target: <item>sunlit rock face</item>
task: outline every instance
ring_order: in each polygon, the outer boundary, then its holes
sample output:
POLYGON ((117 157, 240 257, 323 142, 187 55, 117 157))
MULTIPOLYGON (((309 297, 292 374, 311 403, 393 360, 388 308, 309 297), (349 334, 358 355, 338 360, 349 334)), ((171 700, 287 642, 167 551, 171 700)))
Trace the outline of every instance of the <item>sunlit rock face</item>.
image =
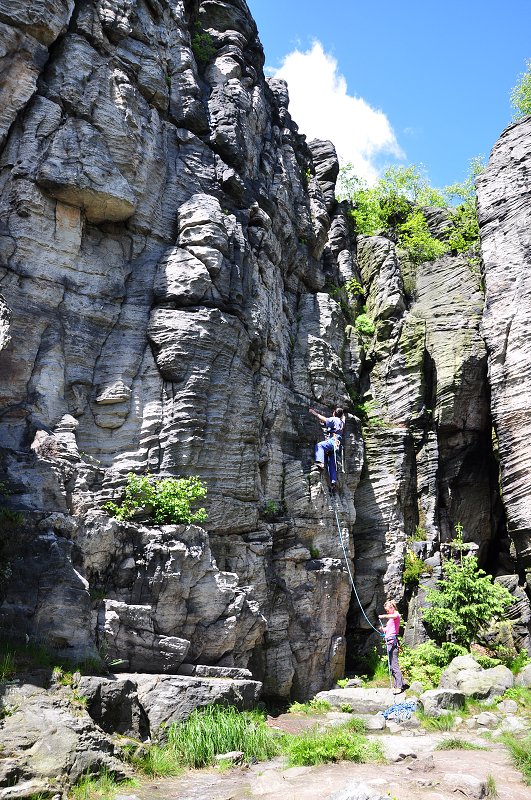
MULTIPOLYGON (((339 167, 333 146, 326 142, 307 144, 290 117, 286 84, 263 79, 263 52, 245 2, 94 2, 76 5, 72 2, 30 3, 22 16, 17 3, 0 2, 1 30, 7 41, 8 83, 17 89, 3 92, 0 176, 2 299, 0 303, 2 480, 9 489, 9 503, 26 511, 24 530, 0 611, 4 630, 46 640, 69 654, 100 651, 134 670, 173 671, 183 662, 251 667, 269 695, 306 697, 341 674, 345 656, 345 622, 350 593, 333 511, 317 475, 310 475, 313 443, 321 431, 307 411, 311 404, 323 411, 347 400, 354 355, 346 345, 344 312, 327 288, 352 275, 351 240, 343 217, 335 212, 334 185, 339 167), (208 487, 208 519, 203 534, 111 522, 101 510, 103 501, 119 494, 128 472, 166 476, 198 475, 208 487), (27 581, 36 601, 23 602, 14 575, 27 581), (44 568, 31 579, 31 559, 40 560, 44 568)), ((359 425, 349 429, 348 473, 340 503, 342 533, 348 538, 354 521, 353 496, 364 456, 359 425)))
MULTIPOLYGON (((448 544, 458 523, 463 526, 463 536, 485 565, 493 547, 502 547, 504 527, 496 486, 497 466, 492 454, 487 379, 487 351, 480 330, 483 301, 478 268, 467 255, 446 255, 431 263, 411 264, 388 237, 358 237, 357 257, 360 274, 367 293, 367 312, 374 321, 374 333, 364 337, 359 393, 367 419, 364 431, 367 458, 355 499, 357 518, 354 530, 355 563, 359 596, 370 620, 380 613, 388 595, 410 610, 405 639, 412 644, 426 637, 419 613, 425 587, 432 586, 441 575, 441 556, 449 556, 448 544), (420 589, 403 581, 404 556, 408 551, 425 563, 420 589)), ((378 640, 353 601, 349 626, 349 649, 354 659, 358 650, 366 650, 378 640)))
MULTIPOLYGON (((363 606, 374 623, 386 594, 412 604, 412 621, 423 596, 403 587, 402 569, 409 538, 421 528, 426 538, 411 545, 429 568, 425 584, 440 574, 441 555, 458 521, 484 561, 506 545, 492 450, 486 351, 480 328, 483 298, 477 271, 461 256, 412 267, 387 236, 355 237, 347 208, 334 199, 339 163, 332 143, 306 140, 290 116, 288 86, 281 80, 263 78, 264 58, 256 28, 244 0, 105 0, 28 2, 21 14, 18 2, 0 0, 0 37, 4 45, 0 133, 0 505, 23 511, 0 541, 0 625, 4 635, 29 636, 76 658, 99 653, 126 672, 171 674, 182 669, 249 669, 267 697, 307 699, 342 675, 347 649, 364 652, 374 641, 352 597, 341 541, 349 554, 363 606), (147 526, 145 518, 121 523, 103 512, 104 501, 118 499, 129 472, 167 477, 198 475, 208 488, 205 526, 147 526), (321 475, 311 470, 314 443, 323 433, 308 407, 327 413, 338 404, 348 410, 341 489, 333 500, 321 475), (364 305, 376 329, 367 335, 357 332, 354 317, 364 305), (344 287, 352 279, 362 292, 349 296, 344 287)), ((439 236, 446 226, 445 211, 431 212, 429 224, 439 236)), ((501 465, 511 463, 511 443, 504 452, 499 422, 501 465)), ((514 565, 508 547, 502 573, 512 573, 514 565)), ((423 637, 422 627, 413 622, 411 640, 423 637)))
POLYGON ((483 321, 483 332, 487 346, 493 420, 498 442, 503 500, 507 515, 508 527, 521 567, 529 574, 531 566, 531 454, 529 443, 531 428, 530 405, 531 369, 531 340, 528 308, 531 302, 530 229, 531 205, 531 180, 529 172, 531 160, 531 124, 528 117, 505 130, 493 149, 488 165, 478 178, 478 213, 481 233, 485 288, 485 309, 483 321))

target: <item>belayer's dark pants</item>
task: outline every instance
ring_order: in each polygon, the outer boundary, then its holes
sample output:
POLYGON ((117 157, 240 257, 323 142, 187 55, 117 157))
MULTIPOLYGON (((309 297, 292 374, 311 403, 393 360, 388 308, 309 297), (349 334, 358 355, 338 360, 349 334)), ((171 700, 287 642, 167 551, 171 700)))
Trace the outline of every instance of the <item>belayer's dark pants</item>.
POLYGON ((386 644, 390 667, 394 680, 395 688, 402 689, 403 687, 403 678, 398 661, 398 641, 396 637, 392 640, 387 640, 386 644))

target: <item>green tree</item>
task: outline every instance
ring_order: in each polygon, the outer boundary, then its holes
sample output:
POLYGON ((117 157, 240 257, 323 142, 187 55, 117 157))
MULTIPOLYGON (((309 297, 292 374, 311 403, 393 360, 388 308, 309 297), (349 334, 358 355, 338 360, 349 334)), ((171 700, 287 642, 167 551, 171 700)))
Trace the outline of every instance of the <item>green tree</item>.
POLYGON ((526 71, 520 75, 518 82, 511 91, 510 97, 512 106, 514 110, 513 119, 517 120, 527 115, 531 114, 531 59, 526 62, 526 71))
POLYGON ((477 636, 480 630, 494 619, 499 618, 514 601, 513 597, 505 587, 494 582, 492 578, 479 568, 477 558, 471 554, 463 556, 464 545, 462 535, 462 526, 458 523, 453 545, 458 554, 458 560, 448 560, 444 566, 442 579, 437 582, 439 588, 427 591, 426 599, 431 606, 423 611, 423 620, 439 641, 454 641, 464 646, 469 646, 477 636))

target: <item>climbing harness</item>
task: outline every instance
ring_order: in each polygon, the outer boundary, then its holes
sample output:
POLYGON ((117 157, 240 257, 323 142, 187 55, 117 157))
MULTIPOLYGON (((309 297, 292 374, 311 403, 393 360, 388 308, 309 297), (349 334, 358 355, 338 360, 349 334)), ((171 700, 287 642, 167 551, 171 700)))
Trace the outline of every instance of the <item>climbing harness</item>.
POLYGON ((387 721, 391 717, 397 721, 402 722, 410 719, 412 715, 417 709, 416 701, 405 701, 405 702, 394 704, 381 713, 387 721))
MULTIPOLYGON (((342 548, 345 562, 352 587, 357 601, 361 611, 365 619, 369 625, 380 637, 385 638, 385 634, 378 630, 370 621, 363 607, 356 588, 349 561, 348 552, 347 552, 345 538, 342 532, 337 507, 337 500, 334 494, 332 494, 332 504, 335 515, 336 523, 338 531, 340 543, 342 548)), ((389 650, 386 645, 386 650, 389 676, 391 690, 393 686, 391 666, 390 661, 389 650)))

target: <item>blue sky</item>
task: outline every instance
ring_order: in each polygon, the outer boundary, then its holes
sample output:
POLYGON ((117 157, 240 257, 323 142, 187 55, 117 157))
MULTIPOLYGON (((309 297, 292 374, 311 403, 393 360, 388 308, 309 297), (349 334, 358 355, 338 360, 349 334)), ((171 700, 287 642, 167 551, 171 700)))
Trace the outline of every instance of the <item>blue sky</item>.
POLYGON ((471 159, 479 155, 487 156, 499 135, 512 119, 509 93, 531 57, 531 0, 412 0, 371 2, 354 0, 246 0, 258 26, 269 72, 288 78, 292 115, 307 138, 331 138, 345 160, 353 160, 370 181, 387 163, 424 164, 433 185, 439 187, 464 179, 471 159))

